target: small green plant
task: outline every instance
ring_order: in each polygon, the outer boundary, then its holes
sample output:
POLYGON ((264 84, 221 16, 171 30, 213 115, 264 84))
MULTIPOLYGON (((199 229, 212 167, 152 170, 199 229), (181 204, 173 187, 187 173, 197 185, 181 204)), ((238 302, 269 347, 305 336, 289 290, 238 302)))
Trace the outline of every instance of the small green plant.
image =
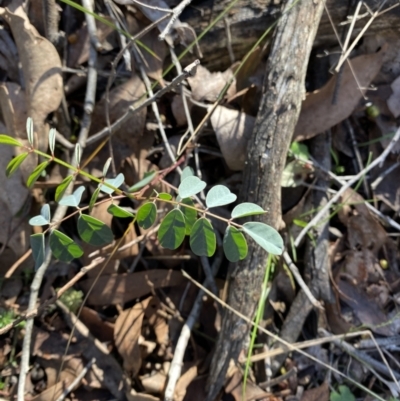
MULTIPOLYGON (((95 246, 103 246, 112 242, 114 238, 112 230, 103 222, 83 212, 87 210, 91 212, 101 191, 111 199, 127 197, 133 200, 143 200, 136 215, 113 203, 106 209, 112 216, 134 219, 140 227, 147 229, 154 225, 157 215, 156 203, 160 202, 169 203, 173 208, 163 219, 158 230, 158 239, 162 247, 174 250, 178 248, 188 235, 191 249, 198 256, 212 256, 216 249, 216 238, 210 217, 225 221, 227 225, 223 240, 223 248, 228 261, 235 262, 245 258, 248 250, 245 233, 269 253, 279 255, 283 250, 283 240, 275 229, 261 222, 247 222, 241 225, 236 220, 248 216, 264 214, 265 212, 260 206, 247 202, 239 204, 232 210, 230 219, 223 218, 211 212, 210 209, 234 203, 237 198, 227 187, 220 185, 213 186, 207 193, 204 207, 197 206, 193 200, 195 196, 206 188, 207 184, 196 176, 190 167, 184 168, 177 194, 161 193, 153 190, 153 196, 143 197, 144 189, 159 181, 164 176, 157 172, 148 173, 142 180, 125 191, 119 189, 125 182, 124 174, 119 174, 114 178, 106 178, 111 160, 106 161, 101 178, 94 177, 80 168, 81 151, 78 144, 75 151, 77 168, 55 157, 55 130, 51 129, 49 133, 50 154, 43 153, 34 147, 33 138, 33 123, 29 117, 27 124, 27 134, 29 145, 25 145, 9 135, 0 135, 0 144, 21 147, 24 151, 10 161, 6 169, 6 175, 9 176, 14 173, 31 152, 46 159, 36 167, 27 180, 27 186, 31 188, 51 161, 70 169, 73 173, 65 178, 56 189, 55 199, 60 205, 75 208, 77 212, 71 213, 69 217, 78 214, 77 231, 82 241, 95 246), (78 187, 71 195, 63 196, 76 175, 82 175, 99 184, 91 198, 88 206, 80 206, 82 196, 85 190, 83 186, 78 187)), ((41 233, 31 235, 31 245, 36 267, 37 268, 43 263, 45 255, 45 235, 49 232, 49 246, 55 258, 67 263, 84 255, 80 245, 55 227, 60 222, 52 222, 49 204, 44 204, 40 214, 30 219, 29 224, 33 226, 49 226, 41 233)))
MULTIPOLYGON (((15 320, 16 316, 15 312, 12 310, 5 310, 1 308, 0 309, 0 329, 6 326, 11 323, 15 320)), ((25 322, 21 322, 17 327, 23 327, 25 324, 25 322)))
POLYGON ((70 311, 76 314, 76 313, 81 305, 82 304, 83 296, 84 295, 82 291, 76 290, 72 288, 71 288, 61 295, 60 299, 70 311))
POLYGON ((344 385, 340 385, 337 393, 336 391, 331 392, 330 397, 330 401, 355 401, 355 397, 351 391, 348 387, 344 385))

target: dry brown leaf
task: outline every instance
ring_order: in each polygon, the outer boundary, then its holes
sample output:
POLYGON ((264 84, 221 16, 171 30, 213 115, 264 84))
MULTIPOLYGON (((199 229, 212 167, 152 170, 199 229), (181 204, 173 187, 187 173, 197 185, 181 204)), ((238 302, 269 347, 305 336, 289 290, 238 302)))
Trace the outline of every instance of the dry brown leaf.
MULTIPOLYGON (((186 281, 180 272, 169 270, 157 270, 159 269, 127 274, 116 274, 101 276, 97 281, 95 289, 89 296, 88 304, 98 306, 112 304, 123 304, 132 300, 143 296, 150 293, 152 288, 156 289, 165 287, 176 286, 186 281)), ((83 290, 87 292, 95 279, 90 278, 81 282, 83 290)))
POLYGON ((161 401, 161 399, 148 394, 134 394, 130 393, 132 394, 126 394, 128 401, 161 401))
MULTIPOLYGON (((131 78, 111 90, 109 96, 109 111, 110 123, 114 122, 128 111, 128 108, 137 102, 146 92, 145 85, 135 73, 132 73, 131 78)), ((114 132, 114 138, 118 140, 126 150, 126 154, 120 156, 121 160, 137 151, 136 150, 138 139, 143 133, 145 125, 146 113, 146 107, 140 111, 133 114, 114 132)), ((94 134, 107 126, 106 113, 106 100, 104 96, 96 105, 93 113, 90 134, 94 134)), ((119 167, 119 162, 115 164, 119 167)))
POLYGON ((166 374, 161 371, 157 371, 145 377, 140 377, 140 381, 145 391, 153 394, 157 394, 161 395, 164 391, 167 378, 166 374))
POLYGON ((386 232, 381 225, 371 213, 365 204, 365 201, 362 196, 357 193, 351 188, 348 188, 343 194, 341 198, 341 203, 347 205, 339 214, 340 219, 348 228, 348 240, 351 249, 358 249, 369 250, 373 253, 377 253, 386 241, 387 237, 386 232), (343 211, 348 210, 348 205, 351 205, 355 210, 354 212, 348 211, 349 215, 345 216, 343 211))
POLYGON ((0 14, 9 25, 12 31, 14 39, 18 49, 19 59, 21 63, 24 76, 26 101, 28 114, 33 120, 35 125, 35 130, 37 134, 37 145, 41 150, 46 151, 48 144, 48 130, 45 121, 49 113, 57 110, 61 102, 63 94, 62 67, 60 58, 54 46, 46 38, 42 37, 30 23, 27 16, 24 11, 20 0, 15 0, 6 8, 0 8, 0 14))
MULTIPOLYGON (((243 374, 237 369, 225 387, 225 392, 232 395, 235 401, 243 401, 243 374)), ((247 381, 246 386, 245 401, 256 401, 256 400, 264 397, 268 397, 270 394, 266 392, 259 387, 251 381, 247 381)))
MULTIPOLYGON (((187 119, 183 103, 182 96, 180 95, 176 95, 173 99, 171 105, 171 109, 177 125, 178 126, 186 125, 187 123, 187 119)), ((193 104, 188 97, 187 99, 186 97, 189 111, 189 114, 193 106, 193 104)))
POLYGON ((396 330, 393 322, 391 322, 389 317, 380 309, 376 302, 368 297, 359 286, 353 285, 344 280, 339 280, 338 285, 340 290, 339 295, 342 301, 351 307, 357 317, 363 325, 369 328, 375 333, 386 336, 391 336, 395 334, 396 330))
MULTIPOLYGON (((31 232, 31 228, 24 216, 20 217, 15 217, 20 212, 24 210, 24 206, 29 195, 29 191, 23 183, 22 171, 18 170, 8 179, 5 174, 7 165, 16 154, 16 148, 8 146, 0 146, 0 189, 1 187, 0 196, 0 227, 3 227, 0 231, 0 243, 7 244, 14 252, 16 256, 20 256, 25 253, 29 246, 29 236, 31 232)), ((4 132, 8 131, 0 121, 0 132, 4 132)), ((3 86, 0 85, 0 104, 2 99, 2 90, 3 86)), ((29 160, 24 161, 29 165, 29 160)), ((24 164, 20 167, 24 169, 24 164)))
POLYGON ((39 394, 29 399, 32 401, 51 401, 60 397, 65 389, 72 383, 69 382, 61 381, 56 384, 48 388, 39 394))
POLYGON ((223 155, 228 167, 232 170, 243 170, 247 154, 247 144, 253 129, 255 121, 255 118, 235 110, 230 109, 218 105, 211 117, 211 122, 223 155))
MULTIPOLYGON (((89 51, 90 45, 88 32, 86 23, 85 21, 81 28, 68 38, 69 43, 68 50, 68 66, 74 68, 88 61, 89 57, 89 51)), ((107 38, 113 34, 115 35, 115 30, 111 27, 95 19, 96 25, 96 30, 97 36, 103 48, 104 49, 109 47, 105 42, 107 38)), ((112 22, 111 18, 106 16, 102 17, 112 22)))
POLYGON ((181 375, 176 384, 174 396, 174 400, 177 401, 183 401, 186 395, 188 388, 190 384, 198 375, 198 367, 196 366, 192 366, 188 369, 181 375))
POLYGON ((205 400, 207 395, 206 390, 207 378, 204 374, 203 376, 199 376, 191 381, 186 390, 184 401, 203 401, 205 400))
POLYGON ((152 327, 156 336, 157 343, 162 346, 166 346, 169 340, 169 327, 167 322, 165 318, 159 315, 157 312, 161 307, 160 301, 156 298, 154 296, 145 311, 145 315, 148 320, 148 324, 152 327))
MULTIPOLYGON (((221 72, 212 73, 199 64, 195 77, 188 77, 188 81, 191 87, 193 99, 200 101, 215 102, 218 96, 227 83, 233 78, 233 72, 230 68, 221 73, 221 72)), ((236 86, 234 81, 226 94, 228 98, 232 96, 236 93, 236 86)))
POLYGON ((144 60, 143 59, 144 68, 148 76, 163 85, 163 67, 165 56, 166 58, 167 50, 166 44, 162 41, 158 40, 158 32, 153 29, 141 38, 142 43, 150 49, 156 56, 150 53, 145 49, 141 48, 141 52, 144 60))
POLYGON ((371 54, 361 55, 351 60, 351 64, 358 81, 358 85, 355 79, 348 63, 345 64, 341 76, 339 88, 335 104, 332 104, 333 96, 336 88, 337 76, 332 77, 324 87, 308 95, 303 103, 299 119, 292 139, 301 140, 308 139, 327 130, 350 116, 369 85, 380 70, 383 63, 386 50, 386 45, 379 52, 371 54))
POLYGON ((396 119, 400 114, 400 75, 397 79, 392 82, 391 86, 392 92, 391 96, 387 99, 387 104, 391 112, 396 119))
MULTIPOLYGON (((1 125, 2 132, 6 132, 11 136, 19 140, 25 145, 28 145, 26 130, 26 120, 28 116, 25 95, 23 91, 19 85, 11 82, 7 82, 0 85, 0 104, 5 124, 7 128, 1 125)), ((29 176, 36 166, 38 158, 36 154, 31 153, 13 176, 11 179, 15 183, 17 179, 26 181, 29 176)), ((20 148, 13 147, 8 150, 9 158, 5 155, 6 159, 0 158, 1 163, 8 163, 12 157, 23 152, 20 148)), ((19 204, 25 197, 21 196, 16 204, 19 204)), ((30 192, 25 188, 26 194, 30 192)), ((16 196, 20 195, 17 190, 16 196)), ((5 171, 6 164, 2 170, 5 171)))
POLYGON ((98 312, 88 307, 84 306, 80 314, 80 319, 88 328, 93 336, 94 336, 102 342, 110 342, 113 340, 114 328, 114 324, 106 321, 102 319, 98 312))
POLYGON ((6 73, 9 80, 13 82, 20 82, 20 76, 18 66, 18 52, 9 32, 5 29, 0 29, 0 68, 6 73))
POLYGON ((301 401, 329 401, 329 386, 328 382, 324 382, 321 386, 311 389, 305 391, 302 396, 301 401))
POLYGON ((145 314, 145 310, 151 299, 150 297, 136 304, 131 308, 122 312, 117 319, 115 324, 114 337, 115 343, 119 353, 123 359, 123 368, 128 372, 131 377, 135 377, 140 369, 141 363, 141 356, 139 342, 139 338, 141 334, 142 323, 145 314))

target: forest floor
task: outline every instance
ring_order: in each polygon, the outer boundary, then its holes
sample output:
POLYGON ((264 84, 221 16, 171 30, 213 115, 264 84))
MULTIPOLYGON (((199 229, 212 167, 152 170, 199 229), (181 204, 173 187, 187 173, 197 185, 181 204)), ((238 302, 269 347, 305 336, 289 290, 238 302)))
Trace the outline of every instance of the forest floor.
MULTIPOLYGON (((29 2, 28 8, 13 0, 0 7, 0 131, 19 141, 30 153, 24 158, 19 147, 0 145, 0 400, 55 400, 204 401, 209 369, 225 306, 230 260, 246 257, 237 241, 237 255, 226 249, 226 226, 240 192, 248 139, 254 127, 261 98, 269 41, 249 50, 248 57, 236 60, 227 35, 226 42, 232 63, 223 71, 209 71, 201 53, 202 42, 187 47, 197 37, 192 27, 177 19, 163 41, 158 39, 168 26, 172 1, 97 1, 91 15, 68 1, 29 2), (209 189, 221 184, 229 201, 216 203, 211 221, 215 230, 216 252, 208 256, 209 238, 204 239, 204 253, 186 237, 172 250, 161 246, 159 230, 181 187, 182 175, 193 174, 208 185, 195 192, 193 207, 210 204, 209 189), (100 220, 96 240, 86 240, 80 224, 98 224, 81 217, 89 207, 91 217, 100 220), (97 184, 106 178, 109 184, 135 194, 131 197, 97 184), (186 72, 179 61, 183 51, 192 64, 186 72), (140 207, 151 196, 155 206, 140 207), (35 151, 52 154, 48 162, 35 151), (21 161, 11 173, 10 160, 21 161), (49 237, 53 258, 44 243, 49 237), (66 200, 68 192, 68 183, 75 192, 66 200)), ((219 400, 310 401, 400 400, 400 270, 399 266, 400 200, 400 72, 398 31, 356 39, 349 20, 341 27, 350 39, 346 46, 315 47, 309 62, 306 85, 307 91, 282 177, 282 225, 278 228, 285 245, 284 255, 270 257, 259 316, 251 351, 231 363, 219 400), (298 334, 291 350, 275 339, 283 329, 298 334)), ((377 17, 363 6, 352 11, 359 13, 358 29, 377 17)), ((91 2, 81 0, 86 11, 91 2)))

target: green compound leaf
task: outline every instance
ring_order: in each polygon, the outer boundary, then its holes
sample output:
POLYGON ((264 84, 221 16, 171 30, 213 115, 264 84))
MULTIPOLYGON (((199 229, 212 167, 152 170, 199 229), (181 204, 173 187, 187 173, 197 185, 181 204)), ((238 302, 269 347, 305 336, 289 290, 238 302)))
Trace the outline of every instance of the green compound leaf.
POLYGON ((140 206, 137 213, 137 222, 140 227, 144 229, 147 229, 151 227, 154 223, 156 219, 157 213, 157 209, 155 204, 150 202, 151 203, 146 203, 140 206))
POLYGON ((199 218, 193 226, 190 237, 190 245, 193 252, 194 253, 199 256, 205 256, 210 257, 215 253, 216 247, 216 238, 215 233, 211 224, 206 218, 199 218))
POLYGON ((87 215, 82 214, 79 218, 77 226, 79 234, 83 241, 91 245, 98 246, 102 246, 108 244, 112 242, 114 238, 113 232, 111 230, 106 224, 99 220, 87 215))
POLYGON ((58 203, 63 206, 76 207, 78 207, 80 203, 82 196, 83 192, 85 191, 85 187, 84 186, 80 186, 72 194, 62 198, 58 203))
POLYGON ((135 192, 146 186, 148 184, 155 178, 158 173, 156 171, 152 171, 144 174, 144 178, 134 185, 128 189, 128 192, 135 192))
POLYGON ((236 262, 243 259, 247 256, 248 250, 247 242, 243 234, 239 230, 232 226, 228 226, 225 232, 223 240, 223 246, 224 252, 227 258, 231 262, 236 262))
POLYGON ((101 188, 99 186, 93 193, 90 200, 89 205, 89 210, 88 208, 89 213, 91 213, 99 195, 100 191, 101 188))
POLYGON ((74 259, 79 257, 83 255, 83 251, 81 247, 77 244, 69 237, 58 230, 54 230, 50 236, 49 244, 53 254, 58 260, 68 263, 74 259))
POLYGON ((172 199, 172 195, 171 195, 168 193, 160 193, 156 196, 160 199, 163 200, 170 200, 172 199))
POLYGON ((46 204, 42 206, 40 214, 34 217, 29 220, 29 224, 32 226, 43 226, 49 224, 51 219, 50 208, 48 204, 46 204))
POLYGON ((221 185, 217 185, 212 187, 207 194, 206 199, 206 204, 208 208, 226 205, 235 202, 238 197, 230 191, 226 186, 221 185))
POLYGON ((282 238, 276 230, 266 224, 259 222, 248 222, 243 225, 242 228, 250 237, 264 249, 271 254, 278 255, 282 254, 284 246, 282 238))
POLYGON ((249 216, 254 215, 264 214, 266 213, 259 205, 252 203, 246 202, 238 205, 234 208, 231 214, 232 219, 249 216))
MULTIPOLYGON (((106 179, 104 182, 116 188, 119 188, 123 183, 125 179, 123 174, 121 173, 119 174, 118 174, 116 178, 110 179, 106 179)), ((108 194, 112 194, 115 190, 102 184, 99 184, 100 190, 105 193, 108 194)))
MULTIPOLYGON (((192 228, 195 223, 197 219, 197 211, 194 209, 182 206, 180 210, 183 212, 185 219, 185 233, 186 235, 190 235, 192 228)), ((194 207, 194 203, 191 198, 186 198, 182 200, 181 199, 181 203, 194 207)))
POLYGON ((183 180, 179 186, 178 191, 179 195, 182 199, 191 197, 202 191, 206 186, 207 185, 205 182, 194 176, 189 176, 183 180))
POLYGON ((63 197, 65 192, 67 189, 73 178, 73 176, 71 175, 63 179, 61 183, 57 186, 55 194, 55 201, 58 203, 62 197, 63 197))
POLYGON ((28 188, 31 188, 45 169, 49 163, 50 162, 47 161, 43 162, 37 166, 28 178, 27 183, 28 188))
POLYGON ((30 154, 27 152, 20 154, 12 159, 8 164, 6 168, 6 176, 9 177, 13 174, 27 157, 30 154))
POLYGON ((173 250, 178 248, 182 243, 184 239, 185 235, 185 222, 183 213, 178 209, 174 209, 167 214, 161 224, 158 233, 158 239, 161 245, 165 248, 173 250))
POLYGON ((38 233, 40 234, 34 234, 30 236, 30 242, 32 250, 33 257, 35 262, 35 270, 37 270, 42 264, 44 260, 45 252, 45 237, 43 233, 38 233))
POLYGON ((195 175, 194 170, 190 167, 188 166, 183 169, 180 180, 181 180, 181 182, 188 177, 193 176, 195 175))
POLYGON ((134 214, 133 214, 129 212, 123 208, 117 205, 113 204, 112 204, 107 208, 107 212, 116 217, 125 218, 134 218, 134 214))
POLYGON ((13 146, 22 146, 24 145, 12 137, 8 135, 0 134, 0 144, 3 144, 13 146))

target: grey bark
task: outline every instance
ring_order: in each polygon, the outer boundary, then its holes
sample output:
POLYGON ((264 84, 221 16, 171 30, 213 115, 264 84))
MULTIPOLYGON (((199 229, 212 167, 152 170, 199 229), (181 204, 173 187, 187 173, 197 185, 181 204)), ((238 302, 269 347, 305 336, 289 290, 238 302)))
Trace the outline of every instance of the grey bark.
MULTIPOLYGON (((248 147, 247 162, 244 172, 242 194, 249 201, 260 205, 268 212, 261 220, 277 229, 281 220, 280 180, 291 138, 297 121, 305 91, 304 82, 309 57, 323 9, 323 0, 304 0, 296 4, 295 0, 285 0, 283 4, 282 11, 283 15, 277 25, 272 40, 271 49, 267 63, 262 98, 254 130, 248 147)), ((228 304, 246 316, 252 317, 260 296, 261 284, 268 255, 263 249, 250 243, 248 257, 231 270, 228 304)), ((209 376, 207 401, 213 401, 223 385, 230 358, 236 360, 249 333, 249 325, 232 313, 226 313, 224 317, 209 376)))

